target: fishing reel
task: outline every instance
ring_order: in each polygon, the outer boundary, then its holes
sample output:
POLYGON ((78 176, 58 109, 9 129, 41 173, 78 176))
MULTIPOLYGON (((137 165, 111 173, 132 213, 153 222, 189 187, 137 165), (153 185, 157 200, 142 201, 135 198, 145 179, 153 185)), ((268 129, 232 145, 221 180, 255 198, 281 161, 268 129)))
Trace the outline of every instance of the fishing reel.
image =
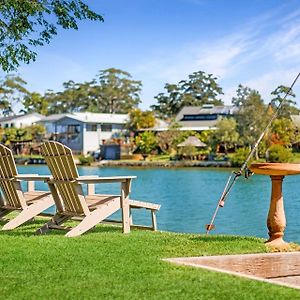
POLYGON ((245 176, 246 179, 249 179, 254 173, 247 167, 246 167, 244 176, 245 176))

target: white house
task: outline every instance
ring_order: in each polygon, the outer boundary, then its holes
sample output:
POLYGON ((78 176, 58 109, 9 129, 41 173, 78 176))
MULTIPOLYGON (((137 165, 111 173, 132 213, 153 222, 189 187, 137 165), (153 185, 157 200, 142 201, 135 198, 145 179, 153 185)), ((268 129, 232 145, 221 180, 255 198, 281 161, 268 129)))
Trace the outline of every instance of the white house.
POLYGON ((111 114, 83 112, 79 113, 50 115, 39 121, 39 123, 44 125, 49 136, 49 137, 59 141, 72 149, 76 153, 81 153, 86 154, 90 152, 98 150, 101 144, 110 139, 119 135, 123 131, 129 115, 123 114, 111 114))
POLYGON ((34 124, 41 120, 44 116, 41 115, 37 113, 28 113, 30 114, 17 115, 9 116, 0 118, 0 128, 11 128, 9 127, 21 128, 33 125, 34 124))

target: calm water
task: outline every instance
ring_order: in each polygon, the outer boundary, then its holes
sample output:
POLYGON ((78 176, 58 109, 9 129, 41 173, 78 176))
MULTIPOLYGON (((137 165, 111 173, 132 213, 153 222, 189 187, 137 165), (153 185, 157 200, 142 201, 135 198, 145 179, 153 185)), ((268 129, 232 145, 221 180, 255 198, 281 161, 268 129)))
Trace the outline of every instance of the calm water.
MULTIPOLYGON (((208 169, 200 168, 178 169, 145 169, 80 167, 79 171, 81 175, 115 176, 120 175, 138 175, 137 179, 133 181, 131 198, 139 200, 152 201, 162 205, 157 217, 159 229, 178 232, 195 233, 205 233, 205 224, 209 223, 217 202, 223 189, 231 170, 227 169, 208 169)), ((213 233, 223 234, 252 235, 267 238, 266 218, 268 210, 271 188, 270 178, 266 176, 254 175, 248 180, 241 177, 236 183, 226 203, 224 208, 220 208, 215 224, 216 228, 213 233)), ((287 227, 285 233, 285 240, 300 243, 300 194, 299 190, 300 184, 300 176, 289 176, 284 179, 283 189, 287 222, 287 227)), ((48 168, 44 166, 18 166, 19 173, 28 173, 49 174, 48 168)), ((119 185, 115 184, 96 185, 96 192, 107 193, 115 193, 119 191, 119 185)), ((141 221, 145 224, 149 219, 149 214, 138 211, 133 215, 135 222, 141 221)), ((47 185, 39 184, 39 189, 47 189, 47 185)))

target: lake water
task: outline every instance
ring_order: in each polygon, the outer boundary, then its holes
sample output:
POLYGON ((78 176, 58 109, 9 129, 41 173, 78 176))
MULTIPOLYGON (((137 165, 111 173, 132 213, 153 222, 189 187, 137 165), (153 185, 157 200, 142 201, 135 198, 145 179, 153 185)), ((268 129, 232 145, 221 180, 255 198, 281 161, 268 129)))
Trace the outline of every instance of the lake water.
MULTIPOLYGON (((185 168, 181 169, 166 169, 114 168, 79 167, 80 175, 114 176, 121 175, 137 175, 137 179, 133 181, 131 197, 133 199, 154 202, 163 205, 157 215, 158 227, 161 230, 190 233, 205 233, 205 224, 209 223, 225 184, 232 170, 228 169, 185 168)), ((255 175, 247 180, 242 177, 237 181, 226 202, 224 208, 220 208, 215 222, 216 228, 211 234, 223 234, 250 235, 267 238, 268 232, 266 225, 271 189, 271 184, 269 176, 255 175)), ((284 178, 283 191, 287 224, 285 235, 286 240, 300 243, 300 195, 299 191, 300 183, 300 176, 296 175, 284 178)), ((28 173, 49 174, 48 168, 44 166, 18 166, 19 173, 28 173)), ((95 192, 104 193, 117 193, 119 189, 119 184, 98 184, 95 192)), ((135 222, 150 223, 149 213, 138 211, 133 215, 135 222)), ((38 188, 47 190, 47 185, 39 184, 38 188)))

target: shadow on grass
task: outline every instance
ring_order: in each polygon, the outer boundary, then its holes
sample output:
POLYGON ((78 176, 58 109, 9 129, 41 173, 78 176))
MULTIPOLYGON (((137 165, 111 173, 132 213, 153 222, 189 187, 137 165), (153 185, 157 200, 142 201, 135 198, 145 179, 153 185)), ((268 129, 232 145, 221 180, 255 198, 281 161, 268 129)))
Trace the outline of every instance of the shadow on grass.
MULTIPOLYGON (((64 236, 67 232, 67 230, 61 230, 53 229, 43 235, 35 233, 38 229, 44 225, 49 219, 36 219, 28 222, 24 224, 13 230, 4 231, 0 230, 0 236, 36 236, 36 237, 40 236, 55 235, 60 236, 64 236)), ((83 235, 89 234, 108 233, 122 233, 122 226, 113 225, 99 224, 92 228, 83 235)), ((79 222, 74 221, 70 221, 65 224, 66 226, 74 228, 79 222)), ((5 225, 9 220, 9 219, 2 220, 0 222, 1 227, 5 225)))

